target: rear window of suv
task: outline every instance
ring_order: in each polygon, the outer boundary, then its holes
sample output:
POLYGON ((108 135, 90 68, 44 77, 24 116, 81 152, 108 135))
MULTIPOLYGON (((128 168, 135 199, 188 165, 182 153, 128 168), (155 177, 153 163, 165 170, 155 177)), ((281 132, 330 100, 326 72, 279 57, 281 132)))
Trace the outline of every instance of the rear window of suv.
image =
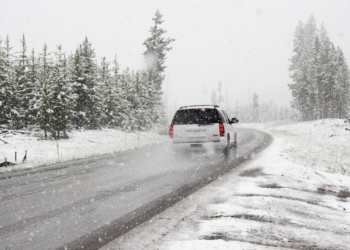
POLYGON ((215 109, 207 109, 203 108, 205 109, 189 109, 179 110, 176 112, 172 122, 173 125, 177 125, 196 124, 205 124, 216 123, 220 123, 221 121, 218 111, 215 109))

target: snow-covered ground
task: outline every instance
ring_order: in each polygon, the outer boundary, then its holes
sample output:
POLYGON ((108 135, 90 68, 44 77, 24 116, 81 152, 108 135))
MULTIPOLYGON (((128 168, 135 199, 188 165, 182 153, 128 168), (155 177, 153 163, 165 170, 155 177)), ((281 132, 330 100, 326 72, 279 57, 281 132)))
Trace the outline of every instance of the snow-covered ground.
POLYGON ((17 152, 17 163, 21 163, 15 166, 0 168, 0 173, 36 167, 37 166, 44 165, 76 159, 122 151, 142 147, 153 144, 163 142, 170 139, 166 136, 162 136, 152 132, 130 133, 126 133, 122 131, 113 129, 104 129, 98 130, 72 131, 69 139, 56 141, 52 140, 38 140, 38 138, 26 134, 12 133, 0 134, 0 164, 6 156, 8 162, 15 162, 15 152, 17 152), (27 149, 27 161, 23 165, 21 162, 27 149))
POLYGON ((349 167, 349 147, 350 131, 344 129, 348 126, 341 120, 325 120, 284 126, 240 125, 263 129, 273 135, 274 141, 270 147, 249 161, 181 201, 157 216, 107 245, 102 249, 241 249, 350 249, 350 186, 349 167))
POLYGON ((251 127, 268 132, 274 136, 283 138, 283 143, 281 146, 282 152, 289 161, 315 169, 333 173, 338 173, 350 176, 350 126, 349 122, 339 119, 326 119, 316 121, 299 123, 295 124, 278 126, 274 124, 244 124, 240 127, 251 127))

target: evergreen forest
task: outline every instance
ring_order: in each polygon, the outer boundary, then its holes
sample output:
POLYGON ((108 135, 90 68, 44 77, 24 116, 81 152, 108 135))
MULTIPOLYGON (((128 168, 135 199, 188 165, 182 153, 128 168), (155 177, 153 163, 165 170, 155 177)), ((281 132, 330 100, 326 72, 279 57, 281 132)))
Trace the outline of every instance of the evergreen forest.
POLYGON ((303 121, 330 118, 348 118, 350 107, 350 94, 349 69, 342 50, 340 47, 336 47, 330 39, 326 30, 323 24, 318 28, 314 17, 312 14, 307 23, 299 22, 294 34, 293 49, 293 54, 290 60, 290 71, 293 82, 289 85, 293 98, 292 106, 300 111, 303 121))
POLYGON ((24 129, 41 131, 45 139, 51 138, 58 139, 68 137, 68 132, 74 128, 85 129, 118 128, 128 131, 142 130, 146 131, 155 126, 161 126, 166 124, 162 101, 162 84, 164 76, 166 53, 171 49, 170 44, 174 39, 164 37, 166 31, 161 28, 162 16, 158 10, 152 20, 154 24, 150 29, 150 35, 143 43, 145 47, 144 57, 147 67, 141 70, 133 70, 126 68, 122 72, 116 58, 111 63, 104 57, 98 62, 92 43, 86 38, 77 47, 75 51, 69 54, 64 53, 63 47, 59 44, 54 51, 49 51, 45 44, 39 54, 33 50, 29 51, 25 36, 21 39, 21 51, 14 53, 8 36, 5 40, 0 40, 0 126, 12 129, 24 129))

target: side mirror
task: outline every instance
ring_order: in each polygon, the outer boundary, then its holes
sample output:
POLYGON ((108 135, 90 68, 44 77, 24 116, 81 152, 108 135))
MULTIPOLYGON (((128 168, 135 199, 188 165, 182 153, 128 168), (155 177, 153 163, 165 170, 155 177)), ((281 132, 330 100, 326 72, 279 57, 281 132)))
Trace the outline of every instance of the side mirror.
POLYGON ((238 123, 240 121, 236 118, 232 118, 231 123, 230 121, 231 124, 236 123, 238 123))

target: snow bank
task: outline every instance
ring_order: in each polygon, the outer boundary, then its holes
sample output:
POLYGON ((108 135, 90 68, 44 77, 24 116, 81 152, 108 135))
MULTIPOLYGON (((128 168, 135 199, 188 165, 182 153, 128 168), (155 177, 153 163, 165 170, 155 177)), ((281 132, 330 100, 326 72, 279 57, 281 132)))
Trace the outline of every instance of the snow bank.
POLYGON ((36 137, 25 134, 12 134, 0 135, 0 164, 6 156, 8 162, 15 162, 15 152, 17 152, 17 163, 21 163, 27 149, 27 159, 26 163, 10 167, 6 167, 0 168, 0 173, 24 169, 32 168, 40 165, 44 165, 76 159, 128 150, 166 141, 169 140, 167 136, 162 136, 152 132, 130 133, 126 133, 122 131, 113 129, 104 129, 100 130, 73 131, 70 136, 70 139, 57 141, 51 140, 40 140, 36 137), (9 142, 6 145, 4 141, 9 142))
POLYGON ((276 137, 280 137, 284 139, 284 142, 281 146, 282 150, 281 153, 290 161, 304 166, 311 167, 316 170, 320 170, 332 173, 337 173, 345 175, 350 175, 350 128, 349 123, 341 119, 327 119, 322 120, 286 125, 278 126, 274 124, 241 124, 240 127, 248 127, 266 131, 276 137))

